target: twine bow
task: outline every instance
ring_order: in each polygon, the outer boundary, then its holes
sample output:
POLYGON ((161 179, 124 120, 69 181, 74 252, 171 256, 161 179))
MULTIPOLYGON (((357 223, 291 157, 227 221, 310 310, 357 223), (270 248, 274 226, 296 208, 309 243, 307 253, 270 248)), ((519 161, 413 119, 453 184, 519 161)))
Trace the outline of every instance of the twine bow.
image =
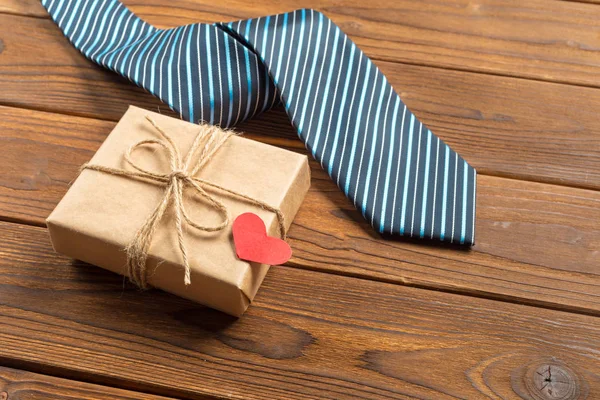
POLYGON ((147 116, 146 118, 158 132, 164 140, 148 139, 140 141, 129 147, 125 154, 125 161, 137 171, 130 171, 86 163, 81 167, 81 171, 87 169, 149 181, 162 185, 165 189, 163 198, 126 248, 127 264, 127 272, 131 281, 142 288, 147 288, 147 272, 146 263, 153 236, 169 205, 173 202, 174 217, 179 247, 185 271, 184 283, 188 286, 191 282, 191 272, 184 237, 183 222, 200 231, 215 232, 224 229, 229 223, 229 212, 224 204, 206 191, 205 188, 212 188, 241 198, 276 214, 278 220, 281 237, 285 240, 285 228, 284 217, 280 210, 265 203, 194 176, 212 157, 219 148, 234 134, 230 131, 223 131, 216 127, 204 125, 197 135, 187 155, 183 158, 171 137, 159 127, 153 119, 147 116), (191 219, 185 208, 183 195, 185 187, 190 187, 213 208, 221 215, 221 222, 214 226, 201 225, 191 219), (136 164, 132 158, 132 153, 143 145, 156 145, 166 150, 169 159, 170 173, 156 173, 143 168, 136 164), (195 166, 191 162, 200 148, 195 166))

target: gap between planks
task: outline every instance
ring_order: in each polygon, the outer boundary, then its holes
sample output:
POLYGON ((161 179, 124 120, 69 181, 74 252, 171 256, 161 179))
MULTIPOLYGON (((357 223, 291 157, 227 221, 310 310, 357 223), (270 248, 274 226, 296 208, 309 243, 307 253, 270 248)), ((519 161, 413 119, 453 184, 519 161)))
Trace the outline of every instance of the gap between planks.
POLYGON ((562 1, 577 3, 589 4, 598 5, 600 4, 600 0, 559 0, 562 1))

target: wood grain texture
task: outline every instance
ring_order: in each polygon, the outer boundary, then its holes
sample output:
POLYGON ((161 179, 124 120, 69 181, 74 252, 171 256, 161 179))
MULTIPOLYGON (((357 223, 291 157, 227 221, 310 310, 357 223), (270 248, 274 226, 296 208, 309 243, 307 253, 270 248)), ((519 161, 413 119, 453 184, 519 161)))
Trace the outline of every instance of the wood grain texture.
MULTIPOLYGON (((414 66, 380 61, 379 65, 405 101, 418 117, 482 173, 499 176, 600 189, 600 128, 595 110, 600 109, 600 91, 594 89, 414 66)), ((0 38, 4 43, 4 50, 0 55, 0 104, 87 116, 118 121, 129 103, 167 113, 168 108, 152 96, 112 73, 95 66, 76 51, 49 20, 0 15, 0 38)), ((296 136, 283 111, 269 112, 261 119, 240 128, 253 133, 291 137, 296 136)))
POLYGON ((91 384, 18 370, 4 367, 0 367, 0 400, 65 400, 69 399, 88 400, 169 400, 164 397, 91 384))
MULTIPOLYGON (((289 233, 295 257, 285 267, 273 267, 249 312, 239 320, 156 290, 140 292, 109 272, 55 255, 48 240, 43 220, 62 196, 80 165, 89 159, 130 103, 172 115, 158 100, 84 59, 59 32, 37 0, 0 0, 0 103, 11 107, 0 107, 0 219, 20 223, 0 222, 0 364, 17 369, 0 367, 0 399, 158 399, 160 395, 188 399, 434 398, 570 400, 600 398, 600 226, 600 151, 598 57, 600 46, 600 7, 592 4, 538 0, 451 0, 433 1, 283 0, 266 4, 236 0, 208 4, 205 0, 124 0, 138 15, 159 26, 248 18, 310 6, 326 12, 378 64, 412 110, 433 130, 478 169, 477 244, 470 252, 432 243, 383 238, 373 231, 316 163, 312 162, 313 186, 289 233)), ((281 109, 239 127, 251 138, 304 153, 281 109)))
MULTIPOLYGON (((565 309, 585 313, 600 314, 600 228, 597 223, 600 219, 600 192, 484 176, 478 178, 476 246, 470 251, 424 242, 415 242, 399 239, 384 239, 373 230, 316 163, 312 162, 312 187, 289 233, 294 256, 291 262, 293 266, 397 283, 565 309)), ((41 226, 77 174, 80 165, 89 160, 114 125, 112 122, 4 107, 0 107, 0 170, 8 172, 0 176, 0 216, 4 219, 24 222, 41 226)), ((305 151, 299 140, 248 134, 250 138, 301 152, 305 151)))
MULTIPOLYGON (((373 0, 367 4, 359 0, 346 0, 342 3, 336 0, 283 0, 266 4, 239 0, 208 3, 204 0, 145 1, 123 0, 132 10, 151 23, 160 26, 173 26, 196 22, 228 21, 285 12, 304 7, 321 10, 342 28, 373 59, 464 70, 599 87, 597 53, 600 48, 600 10, 592 4, 539 0, 522 1, 516 0, 446 0, 442 1, 400 0, 373 0)), ((46 15, 38 0, 26 0, 17 4, 9 2, 9 9, 28 15, 46 15)))
POLYGON ((588 399, 600 397, 600 332, 598 318, 406 287, 283 267, 273 267, 248 312, 238 320, 157 290, 142 292, 123 284, 123 278, 92 266, 83 265, 54 254, 44 228, 0 222, 0 326, 0 363, 35 365, 57 374, 68 373, 72 378, 152 393, 188 398, 207 395, 222 398, 264 399, 347 398, 389 399, 394 398, 494 398, 517 399, 518 379, 526 379, 529 369, 549 364, 568 369, 588 399))
POLYGON ((31 0, 2 0, 0 3, 0 13, 18 15, 42 18, 49 18, 48 14, 39 1, 31 0))

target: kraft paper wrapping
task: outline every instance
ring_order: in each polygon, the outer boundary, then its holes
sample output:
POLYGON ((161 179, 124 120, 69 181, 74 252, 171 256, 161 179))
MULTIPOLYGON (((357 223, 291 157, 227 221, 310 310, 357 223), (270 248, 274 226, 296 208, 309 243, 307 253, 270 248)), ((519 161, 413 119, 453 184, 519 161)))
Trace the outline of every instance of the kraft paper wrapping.
MULTIPOLYGON (((58 252, 117 273, 126 274, 126 255, 124 250, 164 195, 164 187, 152 183, 92 170, 84 170, 46 221, 54 248, 58 252)), ((216 232, 200 232, 184 224, 184 235, 191 267, 191 285, 184 285, 184 274, 171 207, 169 207, 159 226, 150 246, 148 261, 148 282, 153 286, 235 316, 242 315, 254 297, 270 266, 240 260, 236 257, 230 224, 224 230, 216 232)), ((239 137, 233 136, 224 143, 196 176, 280 209, 285 217, 287 231, 310 186, 310 172, 306 156, 239 137)), ((129 146, 141 140, 158 138, 158 134, 144 117, 149 116, 174 139, 182 155, 187 153, 200 126, 144 110, 131 106, 89 163, 120 169, 133 170, 125 161, 124 154, 129 146)), ((276 215, 233 195, 221 193, 217 190, 207 189, 225 204, 232 222, 240 213, 252 212, 263 218, 269 235, 279 237, 279 230, 276 215)), ((219 213, 193 194, 193 190, 186 190, 184 197, 185 206, 192 219, 207 225, 215 225, 221 221, 219 213)), ((143 147, 136 151, 134 158, 139 165, 152 171, 169 172, 168 156, 155 147, 143 147)))

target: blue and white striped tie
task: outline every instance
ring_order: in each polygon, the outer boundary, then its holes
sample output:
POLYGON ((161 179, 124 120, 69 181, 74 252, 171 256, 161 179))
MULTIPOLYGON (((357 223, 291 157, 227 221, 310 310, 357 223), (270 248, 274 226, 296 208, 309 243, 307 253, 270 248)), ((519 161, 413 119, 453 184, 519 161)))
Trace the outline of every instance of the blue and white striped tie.
POLYGON ((171 29, 158 29, 142 21, 116 0, 41 0, 50 15, 74 45, 89 59, 126 77, 159 98, 188 121, 203 121, 228 127, 267 110, 282 101, 293 125, 311 153, 378 232, 441 240, 463 244, 474 244, 476 171, 428 129, 409 111, 380 71, 332 21, 321 13, 310 9, 224 24, 193 24, 171 29))

